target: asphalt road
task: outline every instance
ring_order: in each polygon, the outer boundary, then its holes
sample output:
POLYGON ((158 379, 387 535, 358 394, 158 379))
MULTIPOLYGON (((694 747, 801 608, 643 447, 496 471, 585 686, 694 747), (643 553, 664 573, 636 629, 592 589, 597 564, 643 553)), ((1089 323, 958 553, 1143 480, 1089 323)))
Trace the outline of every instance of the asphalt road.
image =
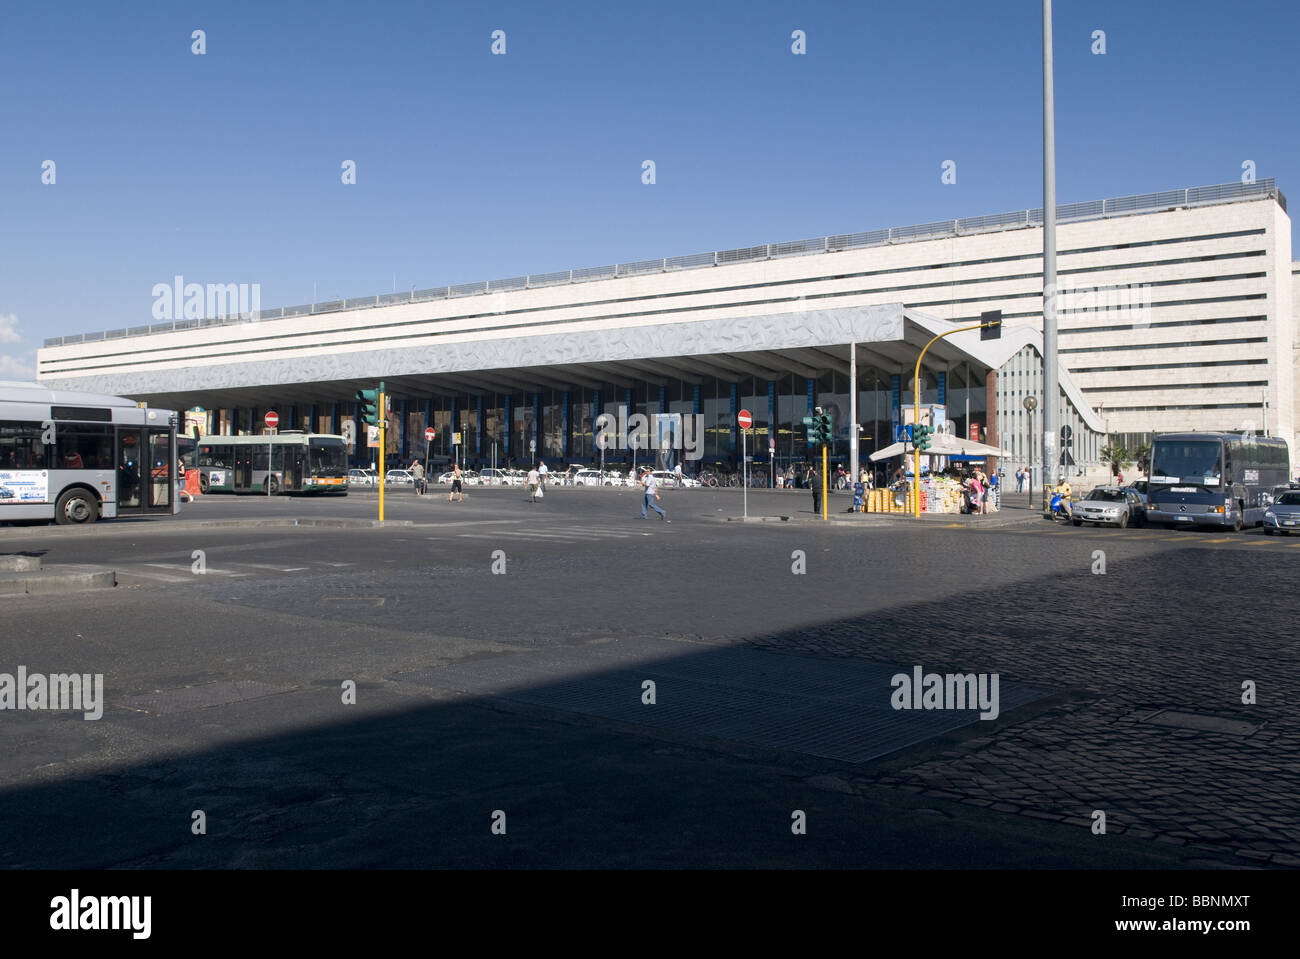
POLYGON ((371 527, 377 498, 204 497, 178 517, 71 528, 0 528, 0 553, 39 554, 46 565, 103 564, 119 571, 116 590, 6 598, 0 671, 103 673, 106 708, 97 722, 66 711, 0 711, 0 865, 11 867, 595 867, 1172 868, 1300 865, 1300 661, 1293 638, 1300 539, 1180 531, 1071 529, 1011 509, 982 526, 864 517, 822 524, 805 492, 751 492, 749 514, 790 520, 740 523, 740 490, 665 491, 669 522, 642 518, 636 490, 553 489, 536 505, 516 489, 470 489, 464 503, 402 491, 386 496, 386 528, 371 527), (923 672, 998 674, 1004 703, 995 720, 968 709, 894 710, 890 675, 923 672), (290 525, 294 521, 352 521, 350 526, 290 525), (1254 683, 1257 702, 1243 704, 1243 683, 1254 683))

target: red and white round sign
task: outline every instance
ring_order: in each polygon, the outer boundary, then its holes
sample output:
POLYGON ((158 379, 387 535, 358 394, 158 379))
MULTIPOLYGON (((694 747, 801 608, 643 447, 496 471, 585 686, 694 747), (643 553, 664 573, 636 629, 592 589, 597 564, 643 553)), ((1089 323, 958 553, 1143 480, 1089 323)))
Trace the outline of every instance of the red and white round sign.
POLYGON ((741 429, 749 429, 752 425, 752 417, 750 411, 743 409, 738 412, 738 424, 741 429))
POLYGON ((278 413, 274 411, 268 411, 265 415, 265 425, 269 428, 277 428, 279 421, 278 413))
POLYGON ((431 427, 426 429, 425 434, 426 441, 431 442, 435 436, 436 432, 434 428, 431 427))

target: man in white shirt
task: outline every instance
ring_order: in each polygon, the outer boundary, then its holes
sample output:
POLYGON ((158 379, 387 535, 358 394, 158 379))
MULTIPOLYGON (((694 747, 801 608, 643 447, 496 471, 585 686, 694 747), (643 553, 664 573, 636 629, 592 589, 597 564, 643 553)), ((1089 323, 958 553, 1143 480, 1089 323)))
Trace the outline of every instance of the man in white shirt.
POLYGON ((647 508, 652 509, 660 515, 661 520, 667 521, 665 512, 655 503, 658 499, 656 478, 651 470, 647 469, 642 474, 641 483, 644 489, 644 494, 642 506, 642 519, 648 519, 647 508))
POLYGON ((674 471, 677 488, 682 488, 683 478, 683 473, 681 464, 679 462, 674 466, 674 471))
POLYGON ((537 467, 532 467, 527 475, 527 487, 529 495, 529 502, 536 503, 541 482, 541 478, 540 473, 537 467))
POLYGON ((540 461, 538 466, 539 482, 539 486, 545 484, 548 474, 548 469, 544 461, 540 461))

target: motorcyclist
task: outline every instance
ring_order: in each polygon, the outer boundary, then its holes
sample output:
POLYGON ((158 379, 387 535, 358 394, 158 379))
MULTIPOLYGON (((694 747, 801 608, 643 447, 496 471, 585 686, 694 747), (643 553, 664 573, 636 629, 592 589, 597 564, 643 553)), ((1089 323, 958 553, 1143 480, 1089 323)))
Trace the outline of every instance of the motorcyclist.
POLYGON ((1053 502, 1052 512, 1061 514, 1069 519, 1072 515, 1072 488, 1067 478, 1063 480, 1053 488, 1053 502))

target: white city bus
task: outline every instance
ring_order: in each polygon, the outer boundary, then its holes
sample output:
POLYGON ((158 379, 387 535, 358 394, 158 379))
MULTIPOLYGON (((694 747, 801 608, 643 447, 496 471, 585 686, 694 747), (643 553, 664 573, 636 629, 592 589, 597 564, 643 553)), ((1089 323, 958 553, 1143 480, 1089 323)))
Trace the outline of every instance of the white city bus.
POLYGON ((52 519, 61 524, 89 524, 100 518, 155 514, 173 514, 180 511, 176 491, 176 415, 170 410, 149 409, 127 398, 47 388, 34 383, 0 381, 0 522, 52 519))

